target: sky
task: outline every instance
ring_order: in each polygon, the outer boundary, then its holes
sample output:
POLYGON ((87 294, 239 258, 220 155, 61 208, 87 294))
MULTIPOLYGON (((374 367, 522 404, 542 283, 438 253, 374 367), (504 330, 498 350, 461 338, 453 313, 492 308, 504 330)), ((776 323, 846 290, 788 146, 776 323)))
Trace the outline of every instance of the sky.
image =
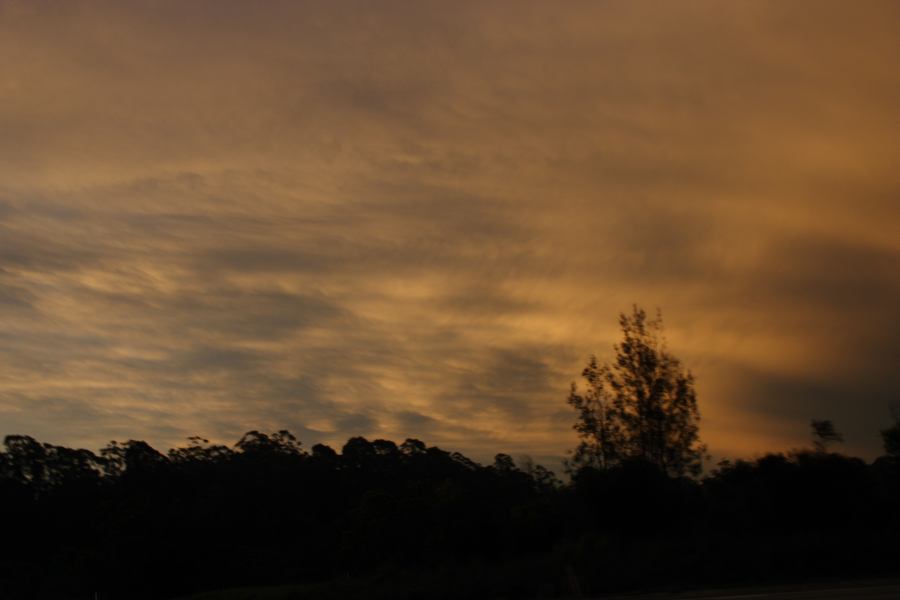
POLYGON ((747 457, 809 445, 809 419, 832 419, 846 439, 842 449, 871 459, 881 451, 878 431, 891 423, 889 406, 900 400, 900 6, 896 2, 516 1, 102 2, 0 1, 0 434, 27 434, 47 442, 97 449, 110 440, 143 439, 164 450, 194 435, 232 444, 244 431, 290 429, 308 447, 319 441, 339 446, 349 437, 415 438, 486 461, 499 451, 553 463, 577 444, 566 394, 591 354, 610 361, 618 335, 618 315, 635 304, 662 312, 669 348, 696 377, 702 437, 715 457, 747 457))

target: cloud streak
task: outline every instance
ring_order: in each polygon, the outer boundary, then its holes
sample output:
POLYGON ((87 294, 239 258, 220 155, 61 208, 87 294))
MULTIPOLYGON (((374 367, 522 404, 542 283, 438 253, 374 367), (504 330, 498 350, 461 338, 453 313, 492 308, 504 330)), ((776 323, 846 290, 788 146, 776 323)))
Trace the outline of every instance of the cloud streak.
POLYGON ((28 433, 58 443, 98 446, 112 438, 142 437, 163 446, 195 434, 232 442, 243 430, 291 428, 306 442, 339 442, 351 435, 423 438, 485 459, 498 450, 556 458, 575 443, 563 397, 590 352, 609 357, 618 313, 635 302, 664 309, 671 347, 698 376, 704 436, 717 454, 741 455, 804 444, 808 418, 833 418, 847 435, 849 449, 871 456, 900 384, 896 372, 900 293, 896 202, 900 80, 894 74, 896 5, 876 2, 852 9, 841 3, 792 4, 646 3, 454 3, 274 3, 253 12, 241 3, 90 3, 46 6, 9 2, 0 7, 0 378, 0 422, 8 432, 28 433))

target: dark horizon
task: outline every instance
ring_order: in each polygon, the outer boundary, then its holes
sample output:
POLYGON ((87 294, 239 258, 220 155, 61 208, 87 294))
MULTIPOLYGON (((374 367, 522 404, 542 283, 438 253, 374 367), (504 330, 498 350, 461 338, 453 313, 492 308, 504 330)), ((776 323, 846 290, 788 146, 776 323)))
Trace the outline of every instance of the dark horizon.
MULTIPOLYGON (((828 445, 839 437, 830 425, 816 421, 816 449, 723 464, 700 479, 675 475, 646 458, 626 458, 602 468, 582 466, 564 483, 538 464, 517 462, 500 453, 489 466, 423 442, 351 439, 338 451, 321 445, 304 450, 288 432, 248 432, 230 449, 197 440, 163 454, 140 442, 108 445, 97 455, 49 445, 21 436, 7 436, 0 451, 0 513, 12 517, 5 524, 6 543, 0 546, 0 591, 11 600, 85 600, 99 598, 222 600, 248 599, 317 600, 352 598, 384 600, 606 597, 610 594, 712 588, 793 584, 805 590, 833 587, 838 580, 850 595, 864 582, 895 575, 900 564, 898 505, 900 501, 900 420, 884 438, 886 454, 872 464, 831 451, 828 445)), ((887 598, 897 587, 883 585, 874 591, 887 598)))
POLYGON ((134 2, 78 1, 0 4, 0 429, 67 446, 98 448, 110 440, 135 438, 168 448, 195 434, 226 443, 249 429, 292 431, 306 442, 336 444, 353 435, 397 440, 415 436, 486 459, 499 450, 552 464, 574 445, 567 391, 592 353, 607 361, 617 338, 616 316, 635 304, 663 310, 669 347, 694 374, 705 442, 715 457, 747 457, 806 445, 809 419, 831 419, 845 436, 844 451, 872 460, 879 452, 878 431, 891 423, 889 407, 900 400, 900 211, 899 5, 895 2, 593 2, 419 1, 271 2, 263 8, 234 0, 134 2))

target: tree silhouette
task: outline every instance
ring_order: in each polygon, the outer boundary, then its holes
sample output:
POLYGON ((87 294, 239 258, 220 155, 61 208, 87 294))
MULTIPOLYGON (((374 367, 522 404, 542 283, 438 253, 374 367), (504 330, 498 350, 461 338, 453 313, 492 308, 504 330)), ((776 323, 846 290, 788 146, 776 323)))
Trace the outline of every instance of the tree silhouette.
POLYGON ((829 445, 833 443, 843 442, 843 436, 835 428, 832 420, 820 420, 812 419, 810 422, 813 440, 813 446, 816 452, 823 453, 827 451, 829 445))
POLYGON ((591 356, 587 365, 582 372, 582 377, 587 381, 587 389, 583 394, 579 394, 575 383, 571 384, 568 402, 578 413, 578 419, 573 427, 579 433, 580 443, 574 452, 573 461, 576 466, 587 466, 605 469, 619 462, 622 457, 623 443, 621 425, 615 414, 614 399, 607 388, 607 379, 608 367, 599 365, 595 356, 591 356))
POLYGON ((130 440, 124 443, 112 441, 100 451, 106 474, 112 476, 118 476, 126 473, 133 474, 142 474, 156 470, 168 463, 168 459, 144 441, 130 440))
POLYGON ((254 430, 247 433, 235 444, 235 448, 246 455, 275 455, 298 456, 306 454, 301 444, 293 434, 283 429, 270 435, 254 430))
POLYGON ((574 452, 570 467, 588 466, 606 468, 633 459, 645 460, 672 475, 699 474, 706 448, 699 442, 699 415, 693 377, 666 348, 662 333, 661 315, 649 320, 644 310, 634 305, 631 315, 621 314, 619 321, 623 338, 615 347, 616 356, 614 362, 600 366, 593 356, 581 374, 587 382, 587 392, 579 394, 574 383, 567 402, 579 413, 574 427, 581 441, 574 452))
POLYGON ((895 407, 891 410, 894 420, 894 424, 880 432, 883 441, 883 445, 886 455, 894 458, 900 460, 900 415, 895 407))
MULTIPOLYGON (((638 588, 740 582, 749 579, 897 573, 900 564, 899 471, 894 460, 883 456, 870 465, 859 459, 811 449, 723 463, 704 479, 681 477, 624 446, 616 462, 605 469, 581 468, 565 484, 528 458, 499 454, 487 465, 411 438, 399 446, 390 440, 350 438, 340 452, 318 443, 308 453, 290 432, 249 432, 232 448, 192 436, 184 446, 161 453, 142 441, 112 442, 100 454, 43 443, 26 436, 8 436, 0 453, 0 514, 7 516, 0 551, 0 595, 4 599, 118 597, 139 600, 172 597, 213 589, 301 583, 296 598, 520 598, 557 597, 571 592, 573 577, 583 594, 595 596, 638 588)), ((616 397, 607 391, 614 415, 616 397)))

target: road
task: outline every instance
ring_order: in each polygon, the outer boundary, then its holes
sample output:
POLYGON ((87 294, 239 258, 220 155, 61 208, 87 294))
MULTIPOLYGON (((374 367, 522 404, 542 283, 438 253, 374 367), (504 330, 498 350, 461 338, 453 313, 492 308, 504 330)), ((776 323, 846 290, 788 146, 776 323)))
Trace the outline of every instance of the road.
POLYGON ((794 600, 900 600, 900 582, 876 583, 855 585, 851 584, 811 589, 747 589, 728 591, 711 591, 703 593, 697 592, 627 596, 609 600, 794 600))
POLYGON ((684 598, 683 600, 793 600, 900 600, 900 585, 887 585, 889 586, 866 587, 850 587, 813 590, 746 593, 735 595, 713 596, 696 596, 690 599, 684 598))

